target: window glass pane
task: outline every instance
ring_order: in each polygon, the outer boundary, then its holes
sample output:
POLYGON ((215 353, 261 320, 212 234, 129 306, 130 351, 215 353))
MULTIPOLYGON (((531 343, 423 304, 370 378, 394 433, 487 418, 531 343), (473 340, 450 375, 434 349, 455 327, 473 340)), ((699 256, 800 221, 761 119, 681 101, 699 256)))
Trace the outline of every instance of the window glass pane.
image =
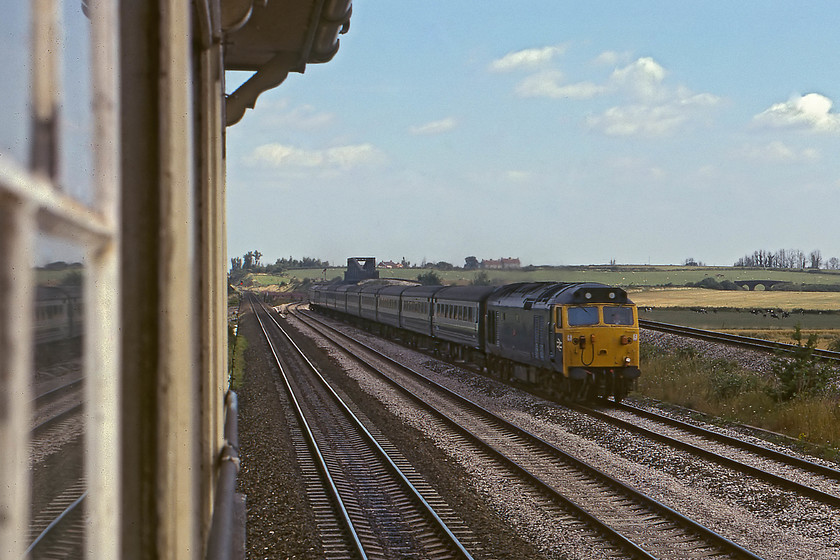
POLYGON ((633 325, 633 317, 632 308, 628 307, 612 306, 604 306, 603 308, 604 324, 621 325, 633 325))
POLYGON ((0 161, 9 156, 15 160, 18 166, 25 166, 28 161, 29 110, 30 58, 29 34, 30 30, 30 2, 4 2, 0 22, 0 68, 3 68, 4 76, 0 83, 0 99, 4 100, 0 106, 0 161))
POLYGON ((567 312, 569 325, 572 326, 591 325, 598 324, 598 308, 593 306, 588 306, 586 307, 569 307, 567 312))
POLYGON ((60 121, 59 160, 60 167, 58 182, 66 193, 84 202, 91 203, 93 194, 93 128, 94 124, 91 79, 91 23, 82 11, 82 2, 62 2, 63 44, 61 67, 60 121))
MULTIPOLYGON (((33 412, 31 427, 30 463, 31 469, 30 535, 34 537, 42 533, 64 508, 80 497, 85 490, 84 477, 84 442, 85 424, 82 380, 83 370, 83 334, 85 305, 82 288, 85 275, 82 249, 67 242, 42 235, 36 242, 33 339, 33 369, 30 382, 33 412)), ((45 542, 60 540, 69 558, 83 558, 84 520, 80 511, 68 516, 68 525, 58 524, 45 542)), ((41 551, 33 553, 33 557, 44 557, 41 551)))

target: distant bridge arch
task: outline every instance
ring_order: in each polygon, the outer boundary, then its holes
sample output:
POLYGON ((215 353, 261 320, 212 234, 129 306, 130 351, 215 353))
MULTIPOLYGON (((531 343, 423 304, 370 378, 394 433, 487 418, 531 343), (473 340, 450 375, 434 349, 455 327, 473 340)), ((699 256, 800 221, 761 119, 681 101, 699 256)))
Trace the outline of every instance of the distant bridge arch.
POLYGON ((774 285, 779 284, 787 284, 791 283, 787 281, 773 280, 735 280, 734 283, 742 288, 745 287, 750 291, 755 291, 756 287, 760 285, 763 286, 764 290, 770 290, 774 285))

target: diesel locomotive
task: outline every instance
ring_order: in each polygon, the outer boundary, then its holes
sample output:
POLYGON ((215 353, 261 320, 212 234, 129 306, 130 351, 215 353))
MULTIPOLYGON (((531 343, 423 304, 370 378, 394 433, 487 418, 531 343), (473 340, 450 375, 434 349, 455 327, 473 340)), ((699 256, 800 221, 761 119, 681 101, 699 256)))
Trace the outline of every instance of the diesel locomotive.
POLYGON ((639 376, 639 333, 637 308, 623 289, 598 283, 516 283, 498 287, 390 285, 373 281, 356 284, 336 283, 313 285, 309 290, 310 308, 347 320, 411 345, 430 349, 443 357, 475 363, 490 375, 506 381, 516 380, 537 386, 560 397, 576 401, 611 397, 619 403, 639 376))

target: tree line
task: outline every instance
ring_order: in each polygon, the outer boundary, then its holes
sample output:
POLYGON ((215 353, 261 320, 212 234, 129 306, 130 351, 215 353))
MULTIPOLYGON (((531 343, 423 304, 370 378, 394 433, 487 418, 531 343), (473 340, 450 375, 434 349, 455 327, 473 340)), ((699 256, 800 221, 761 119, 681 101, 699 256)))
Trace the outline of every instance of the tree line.
POLYGON ((824 259, 820 250, 814 250, 807 254, 800 250, 794 249, 779 249, 778 251, 758 250, 739 259, 734 263, 734 267, 760 268, 783 269, 815 269, 840 270, 840 260, 836 257, 824 259))
POLYGON ((307 257, 300 259, 296 259, 291 256, 288 258, 279 258, 272 264, 267 264, 263 265, 260 261, 263 255, 260 251, 249 251, 241 257, 235 257, 230 259, 231 265, 230 274, 233 275, 240 273, 246 272, 278 274, 290 269, 299 269, 326 268, 330 266, 328 261, 323 261, 319 259, 307 257))

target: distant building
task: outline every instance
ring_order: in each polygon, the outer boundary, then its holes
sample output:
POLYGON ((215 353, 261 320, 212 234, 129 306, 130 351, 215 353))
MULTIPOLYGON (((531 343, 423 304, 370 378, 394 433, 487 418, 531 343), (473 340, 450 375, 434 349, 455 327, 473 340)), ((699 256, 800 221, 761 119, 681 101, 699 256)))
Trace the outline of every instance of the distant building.
POLYGON ((519 258, 502 258, 498 260, 491 260, 485 259, 481 261, 481 268, 484 269, 500 270, 513 269, 519 269, 521 265, 519 258))
POLYGON ((392 261, 380 261, 376 268, 393 269, 403 268, 403 265, 400 263, 396 263, 392 261))
POLYGON ((371 279, 379 279, 379 273, 375 268, 375 257, 355 257, 347 259, 347 270, 344 275, 344 282, 348 283, 371 279))

